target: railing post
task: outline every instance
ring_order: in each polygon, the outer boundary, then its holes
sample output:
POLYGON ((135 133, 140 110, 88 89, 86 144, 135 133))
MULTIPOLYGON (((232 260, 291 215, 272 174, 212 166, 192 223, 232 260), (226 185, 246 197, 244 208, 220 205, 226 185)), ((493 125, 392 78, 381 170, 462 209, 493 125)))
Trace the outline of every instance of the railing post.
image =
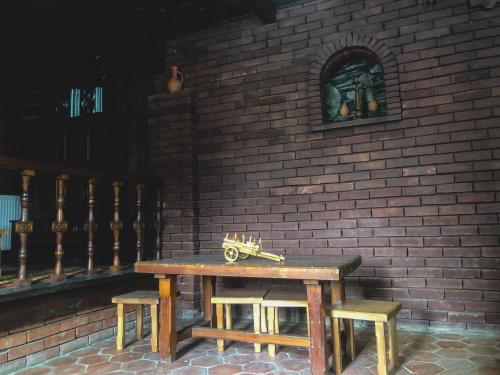
POLYGON ((155 231, 155 243, 154 247, 155 251, 154 257, 158 260, 162 258, 162 219, 163 197, 163 184, 161 181, 156 187, 155 212, 155 223, 154 227, 155 231))
POLYGON ((68 228, 68 225, 64 218, 65 182, 69 180, 69 176, 63 174, 56 177, 56 205, 57 209, 56 216, 56 221, 52 222, 52 230, 56 235, 56 249, 55 254, 56 262, 54 271, 50 278, 51 281, 60 281, 66 278, 64 273, 62 261, 64 253, 63 248, 63 237, 68 228))
POLYGON ((142 258, 144 251, 144 234, 145 224, 143 220, 143 212, 142 214, 143 206, 143 200, 145 184, 136 184, 137 195, 137 199, 136 203, 137 207, 137 214, 136 219, 133 225, 133 227, 136 233, 136 246, 137 256, 136 258, 138 262, 142 260, 142 258))
POLYGON ((113 209, 114 211, 113 216, 113 220, 110 224, 110 227, 113 233, 114 244, 113 245, 113 251, 114 253, 112 266, 110 268, 110 272, 119 272, 121 269, 121 265, 119 256, 120 248, 120 233, 123 229, 123 225, 120 219, 120 187, 124 184, 119 180, 113 182, 114 200, 113 209))
POLYGON ((88 220, 86 224, 86 229, 88 233, 88 263, 87 272, 90 276, 96 272, 94 265, 94 253, 95 255, 94 240, 95 232, 97 229, 97 224, 95 221, 95 185, 97 181, 95 178, 90 178, 88 181, 88 205, 89 209, 88 216, 88 220))
POLYGON ((25 170, 21 172, 22 180, 21 214, 21 219, 15 223, 15 231, 20 237, 20 246, 18 255, 19 267, 17 278, 15 282, 15 286, 31 285, 31 280, 27 273, 27 268, 28 250, 27 246, 29 233, 33 232, 33 222, 29 220, 29 202, 30 198, 29 193, 29 189, 30 179, 37 173, 33 170, 25 170))

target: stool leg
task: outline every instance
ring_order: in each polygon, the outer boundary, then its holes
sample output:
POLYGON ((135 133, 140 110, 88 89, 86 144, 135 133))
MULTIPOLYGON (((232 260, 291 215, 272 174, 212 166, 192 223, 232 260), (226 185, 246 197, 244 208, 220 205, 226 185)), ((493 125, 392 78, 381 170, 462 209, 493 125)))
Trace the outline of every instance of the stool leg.
POLYGON ((261 332, 267 333, 267 323, 266 308, 263 306, 261 306, 261 310, 260 314, 261 318, 261 332))
POLYGON ((231 304, 226 304, 224 305, 225 309, 225 315, 226 329, 232 329, 232 321, 231 304))
MULTIPOLYGON (((275 325, 275 334, 279 334, 280 330, 279 329, 279 311, 278 307, 275 307, 274 321, 275 325)), ((275 351, 278 351, 279 346, 277 345, 275 345, 275 351)))
POLYGON ((377 351, 378 363, 377 367, 378 371, 378 375, 387 375, 387 367, 386 348, 385 344, 384 323, 382 322, 375 322, 376 338, 377 351))
MULTIPOLYGON (((260 308, 260 304, 256 303, 258 304, 253 304, 253 308, 254 328, 254 332, 258 334, 261 332, 261 325, 260 308)), ((255 343, 254 346, 254 350, 257 354, 261 352, 261 344, 259 343, 255 343)))
POLYGON ((117 336, 116 341, 117 349, 118 351, 122 351, 125 343, 124 336, 124 305, 122 304, 117 304, 117 336))
POLYGON ((332 330, 332 338, 334 363, 335 369, 336 374, 339 375, 342 371, 342 354, 341 350, 340 327, 340 318, 332 318, 333 329, 332 330))
POLYGON ((309 309, 310 308, 306 307, 306 317, 307 321, 306 319, 307 329, 308 337, 310 337, 310 324, 309 309))
POLYGON ((142 340, 143 336, 143 313, 142 304, 138 304, 137 306, 136 304, 136 338, 138 341, 142 340))
POLYGON ((354 361, 355 357, 355 350, 354 331, 353 320, 351 319, 344 319, 344 325, 346 333, 347 339, 347 350, 349 357, 351 361, 354 361))
MULTIPOLYGON (((216 310, 217 328, 220 329, 224 329, 224 319, 223 304, 216 304, 216 310)), ((223 352, 224 350, 224 340, 222 339, 217 339, 217 348, 219 352, 223 352)))
MULTIPOLYGON (((274 316, 275 312, 274 307, 268 307, 267 310, 267 322, 268 333, 272 336, 275 332, 275 326, 274 322, 275 320, 274 316)), ((276 345, 274 344, 269 344, 268 347, 268 352, 269 356, 274 357, 276 353, 276 345)))
POLYGON ((154 304, 150 306, 151 315, 151 344, 152 352, 158 352, 158 305, 154 304))
POLYGON ((394 317, 388 321, 389 335, 389 355, 390 363, 393 368, 399 366, 399 355, 397 327, 396 318, 394 317))

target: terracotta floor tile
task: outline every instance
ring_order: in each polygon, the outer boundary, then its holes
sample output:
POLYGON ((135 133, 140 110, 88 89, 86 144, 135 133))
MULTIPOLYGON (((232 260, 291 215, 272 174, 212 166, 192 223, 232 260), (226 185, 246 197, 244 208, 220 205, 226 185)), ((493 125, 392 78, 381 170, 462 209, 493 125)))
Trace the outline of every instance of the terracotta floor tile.
POLYGON ((190 365, 193 366, 199 367, 208 368, 223 364, 223 360, 222 358, 207 356, 201 356, 190 361, 190 365))
POLYGON ((79 361, 79 364, 88 365, 93 365, 104 362, 108 362, 111 357, 112 356, 106 355, 101 355, 95 354, 97 355, 93 355, 81 358, 79 361))
POLYGON ((86 348, 77 350, 70 353, 69 352, 69 356, 76 357, 85 357, 93 355, 98 354, 99 350, 98 348, 90 347, 91 348, 86 348))
POLYGON ((69 366, 70 365, 74 364, 78 361, 78 357, 71 357, 67 356, 65 357, 61 357, 52 359, 46 362, 45 361, 45 365, 56 368, 69 366))
POLYGON ((277 369, 276 365, 274 363, 262 362, 258 362, 254 361, 246 364, 243 367, 243 371, 248 373, 257 374, 261 374, 269 372, 277 369))
POLYGON ((85 371, 85 366, 81 365, 70 365, 70 366, 58 368, 53 371, 53 375, 70 375, 83 374, 85 371))
POLYGON ((154 361, 140 359, 142 360, 137 360, 128 362, 123 364, 122 368, 123 370, 135 372, 151 368, 155 368, 156 366, 156 362, 154 361))
POLYGON ((208 374, 211 375, 230 375, 238 373, 241 369, 241 367, 237 365, 236 365, 222 364, 224 365, 220 365, 212 367, 208 370, 208 374))
MULTIPOLYGON (((178 344, 178 359, 172 363, 159 361, 159 354, 151 352, 149 338, 135 342, 133 335, 129 335, 130 343, 121 353, 116 351, 114 339, 109 339, 76 351, 23 371, 18 371, 15 375, 39 374, 56 375, 87 374, 156 375, 165 374, 178 375, 283 374, 310 375, 309 352, 306 348, 280 347, 275 357, 269 357, 267 350, 267 345, 263 345, 261 353, 254 353, 254 345, 246 343, 230 343, 224 352, 217 352, 215 340, 190 339, 178 344)), ((481 335, 462 335, 454 333, 427 333, 402 331, 400 335, 400 358, 401 366, 391 371, 390 375, 466 375, 499 375, 498 370, 500 366, 500 340, 494 337, 481 335)), ((351 364, 345 357, 343 375, 377 375, 375 335, 373 329, 363 330, 357 329, 356 334, 357 357, 351 364)))
POLYGON ((437 374, 445 370, 441 367, 434 363, 417 361, 412 361, 404 366, 412 372, 416 374, 423 375, 432 375, 437 374))
POLYGON ((89 366, 87 369, 86 374, 93 374, 97 375, 109 373, 115 371, 120 370, 121 365, 119 363, 109 362, 103 362, 105 363, 100 363, 95 365, 89 366))
POLYGON ((48 367, 33 367, 35 368, 30 368, 23 370, 17 372, 17 374, 22 375, 45 375, 50 373, 52 369, 48 367))
POLYGON ((132 361, 140 359, 145 355, 141 353, 130 352, 126 352, 128 353, 122 353, 111 356, 111 357, 110 361, 114 362, 118 362, 120 363, 132 361))

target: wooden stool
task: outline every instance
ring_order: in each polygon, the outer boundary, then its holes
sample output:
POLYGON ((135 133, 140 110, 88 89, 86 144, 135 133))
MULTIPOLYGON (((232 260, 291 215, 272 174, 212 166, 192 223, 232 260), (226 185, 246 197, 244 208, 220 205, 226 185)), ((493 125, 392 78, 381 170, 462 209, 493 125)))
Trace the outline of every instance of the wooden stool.
POLYGON ((117 337, 116 341, 117 345, 117 350, 122 351, 125 343, 124 314, 124 305, 136 305, 136 340, 142 340, 143 336, 143 312, 142 305, 150 305, 151 313, 151 346, 152 352, 158 352, 158 316, 159 294, 157 291, 145 291, 139 290, 113 297, 111 302, 117 304, 117 316, 118 320, 117 327, 117 337))
MULTIPOLYGON (((391 366, 394 367, 398 366, 399 360, 397 335, 396 316, 401 308, 401 304, 397 302, 366 300, 350 300, 342 303, 338 303, 332 306, 331 315, 333 322, 333 350, 336 373, 340 374, 342 370, 342 360, 340 348, 340 323, 339 319, 347 319, 352 320, 356 319, 375 322, 375 328, 377 348, 378 364, 377 368, 379 375, 387 375, 387 364, 385 340, 384 323, 388 323, 389 333, 389 357, 391 366)), ((351 324, 350 338, 348 338, 352 346, 351 353, 351 360, 354 360, 354 351, 353 328, 351 324)))
MULTIPOLYGON (((279 334, 279 312, 278 308, 283 307, 301 307, 306 308, 308 337, 310 334, 309 315, 306 290, 295 291, 291 290, 270 290, 261 303, 263 310, 267 310, 267 330, 269 334, 279 334)), ((268 352, 270 356, 275 356, 277 347, 275 344, 268 344, 268 352)))
MULTIPOLYGON (((253 305, 254 331, 256 333, 261 333, 263 314, 261 314, 261 303, 268 290, 251 289, 243 288, 235 288, 231 289, 230 288, 219 291, 216 296, 211 297, 211 303, 216 305, 216 311, 217 329, 232 329, 232 324, 231 305, 236 304, 249 304, 253 305), (224 325, 224 308, 225 310, 225 328, 224 325)), ((224 339, 217 339, 217 348, 219 352, 224 351, 224 339)), ((254 343, 255 352, 261 352, 261 344, 254 343)))

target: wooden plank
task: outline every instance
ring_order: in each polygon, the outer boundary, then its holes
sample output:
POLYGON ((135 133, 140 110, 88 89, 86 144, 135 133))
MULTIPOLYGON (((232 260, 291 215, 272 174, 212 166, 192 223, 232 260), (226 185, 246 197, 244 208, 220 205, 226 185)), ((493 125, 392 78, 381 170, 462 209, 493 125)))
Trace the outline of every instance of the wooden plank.
POLYGON ((350 273, 361 264, 361 257, 338 257, 316 256, 291 256, 282 262, 270 262, 269 260, 251 257, 243 261, 232 263, 226 262, 222 254, 214 255, 194 255, 190 257, 175 258, 138 262, 134 264, 136 272, 159 274, 178 274, 212 276, 240 277, 255 278, 288 279, 302 280, 306 279, 332 281, 341 279, 343 275, 350 273))
POLYGON ((334 317, 352 319, 374 321, 386 322, 397 314, 401 308, 401 304, 397 302, 369 300, 349 300, 342 303, 338 303, 332 306, 332 316, 334 317))
POLYGON ((263 333, 257 334, 253 332, 234 330, 228 330, 204 327, 192 327, 192 337, 217 338, 226 340, 246 342, 251 343, 272 344, 303 347, 308 348, 310 345, 310 340, 306 337, 286 335, 272 335, 263 333))
POLYGON ((169 275, 159 280, 160 306, 160 334, 159 338, 160 354, 160 359, 168 361, 175 361, 177 338, 175 312, 176 297, 176 275, 169 275))
POLYGON ((311 371, 312 375, 323 375, 327 373, 327 357, 325 343, 325 326, 324 311, 323 288, 321 283, 314 284, 306 283, 309 314, 310 324, 310 349, 311 371))
POLYGON ((211 322, 209 326, 214 327, 215 320, 213 318, 215 315, 214 310, 214 306, 211 302, 211 298, 215 293, 215 277, 209 276, 202 276, 203 304, 203 314, 204 320, 211 322))
POLYGON ((157 291, 149 290, 137 290, 129 293, 119 295, 112 298, 112 303, 135 304, 159 304, 159 294, 157 291))

